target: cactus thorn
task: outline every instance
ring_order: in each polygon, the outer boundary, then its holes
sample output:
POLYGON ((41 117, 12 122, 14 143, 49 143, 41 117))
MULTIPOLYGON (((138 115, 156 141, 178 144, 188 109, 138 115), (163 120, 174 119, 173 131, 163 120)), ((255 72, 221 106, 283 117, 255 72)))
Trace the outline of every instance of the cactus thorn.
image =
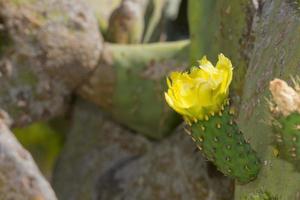
POLYGON ((201 151, 202 151, 202 147, 199 145, 197 145, 198 149, 201 151))
POLYGON ((204 118, 207 122, 209 119, 209 118, 206 114, 204 118))
POLYGON ((291 79, 293 83, 295 89, 299 94, 300 90, 300 85, 299 82, 300 84, 300 80, 299 76, 293 77, 294 76, 290 76, 291 79))
POLYGON ((202 124, 201 129, 203 131, 205 131, 205 128, 202 124))
POLYGON ((228 98, 226 101, 226 105, 229 106, 230 103, 228 98))
POLYGON ((293 152, 297 151, 296 150, 296 147, 292 147, 291 150, 293 152))
POLYGON ((279 150, 277 148, 273 148, 272 152, 275 157, 278 157, 279 155, 279 150))
POLYGON ((189 131, 191 130, 189 130, 185 128, 184 127, 184 131, 189 135, 193 134, 189 131))
POLYGON ((204 138, 203 137, 199 137, 199 141, 202 142, 204 141, 204 138))
POLYGON ((249 170, 249 169, 248 165, 246 165, 243 167, 247 170, 249 170))
POLYGON ((284 141, 282 139, 278 139, 276 140, 278 143, 282 143, 284 141))
POLYGON ((221 111, 225 110, 224 109, 224 105, 221 106, 221 111))
POLYGON ((219 130, 221 128, 221 124, 219 123, 217 123, 216 126, 219 130))
POLYGON ((235 110, 232 106, 229 111, 230 116, 231 115, 234 115, 235 114, 235 110))

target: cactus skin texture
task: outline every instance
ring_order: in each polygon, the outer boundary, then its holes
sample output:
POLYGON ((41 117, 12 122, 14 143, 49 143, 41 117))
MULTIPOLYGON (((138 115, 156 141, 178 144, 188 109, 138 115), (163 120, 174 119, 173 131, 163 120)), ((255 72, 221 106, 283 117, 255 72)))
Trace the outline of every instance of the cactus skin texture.
POLYGON ((255 151, 251 147, 249 143, 244 139, 243 135, 234 121, 234 113, 231 107, 227 105, 223 111, 205 120, 194 123, 191 128, 192 128, 191 136, 196 143, 199 149, 203 152, 207 159, 213 162, 221 172, 230 177, 234 178, 242 184, 247 183, 256 178, 261 167, 261 163, 257 156, 255 151))
POLYGON ((242 198, 242 200, 278 200, 278 197, 272 196, 269 192, 261 191, 257 191, 259 192, 252 193, 242 198))
POLYGON ((137 45, 131 45, 109 44, 103 54, 103 59, 100 64, 101 65, 87 84, 80 89, 80 95, 92 102, 98 105, 105 111, 110 114, 113 119, 135 131, 152 139, 160 139, 169 134, 176 128, 181 121, 179 116, 168 107, 164 99, 163 93, 165 86, 166 75, 171 71, 185 67, 188 56, 190 42, 187 40, 174 42, 137 45))
POLYGON ((274 139, 275 145, 279 151, 279 157, 284 160, 290 161, 299 172, 300 168, 300 145, 299 141, 300 137, 300 113, 296 112, 294 112, 287 116, 280 115, 275 119, 274 119, 272 123, 274 132, 275 132, 275 137, 274 139))

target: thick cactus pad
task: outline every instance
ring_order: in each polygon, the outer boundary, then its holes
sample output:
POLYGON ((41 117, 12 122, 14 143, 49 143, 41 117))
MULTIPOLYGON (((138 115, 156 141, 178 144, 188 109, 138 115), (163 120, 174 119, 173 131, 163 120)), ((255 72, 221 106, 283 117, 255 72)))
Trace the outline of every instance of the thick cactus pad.
POLYGON ((198 147, 204 154, 208 160, 212 161, 222 173, 237 180, 241 183, 246 183, 256 178, 261 166, 261 163, 257 156, 255 151, 251 147, 249 143, 244 139, 243 134, 239 131, 238 127, 234 121, 234 114, 228 105, 224 110, 219 113, 215 114, 209 118, 207 116, 206 120, 197 122, 192 125, 192 130, 191 135, 198 147))
POLYGON ((300 137, 300 113, 296 112, 293 113, 287 116, 282 116, 278 117, 272 122, 275 134, 275 138, 274 140, 277 147, 279 151, 279 157, 285 160, 289 161, 293 163, 297 169, 300 169, 300 141, 299 143, 300 137))

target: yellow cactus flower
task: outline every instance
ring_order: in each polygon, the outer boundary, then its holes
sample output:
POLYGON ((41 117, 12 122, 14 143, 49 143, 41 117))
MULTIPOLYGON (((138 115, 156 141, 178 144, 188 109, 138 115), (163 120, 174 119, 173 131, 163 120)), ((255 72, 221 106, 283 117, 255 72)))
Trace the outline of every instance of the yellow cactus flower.
POLYGON ((169 106, 173 108, 177 112, 182 115, 187 122, 190 123, 200 120, 206 119, 215 112, 219 112, 227 99, 229 91, 229 86, 232 80, 232 70, 233 70, 231 61, 222 54, 218 55, 218 61, 215 68, 205 56, 199 61, 200 66, 191 68, 190 72, 172 72, 168 78, 167 77, 168 90, 165 94, 165 98, 169 106))

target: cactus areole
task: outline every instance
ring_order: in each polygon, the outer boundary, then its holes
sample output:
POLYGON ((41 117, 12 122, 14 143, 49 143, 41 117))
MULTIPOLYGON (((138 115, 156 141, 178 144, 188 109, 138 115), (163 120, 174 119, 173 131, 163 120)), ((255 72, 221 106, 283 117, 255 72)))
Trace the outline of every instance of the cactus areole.
POLYGON ((203 153, 206 158, 214 163, 221 172, 230 177, 234 178, 241 183, 247 183, 256 178, 261 167, 261 163, 256 154, 244 137, 234 120, 235 110, 229 105, 229 88, 233 74, 233 68, 230 60, 222 54, 220 54, 215 68, 204 56, 199 62, 199 66, 191 68, 189 72, 174 72, 167 78, 168 90, 165 94, 166 101, 170 107, 183 116, 185 120, 191 127, 191 132, 188 132, 198 147, 203 153))

